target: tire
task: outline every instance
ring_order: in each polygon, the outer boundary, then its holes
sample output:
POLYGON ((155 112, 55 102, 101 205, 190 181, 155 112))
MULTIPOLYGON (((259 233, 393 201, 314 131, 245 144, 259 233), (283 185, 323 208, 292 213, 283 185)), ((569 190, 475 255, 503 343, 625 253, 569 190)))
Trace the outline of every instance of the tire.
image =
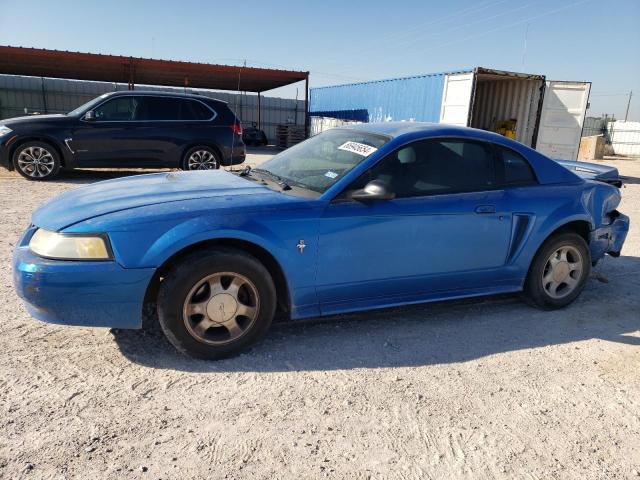
POLYGON ((268 140, 265 133, 263 132, 261 132, 261 145, 263 146, 267 146, 268 144, 268 140))
POLYGON ((159 323, 168 340, 180 351, 195 358, 211 360, 233 356, 261 339, 269 329, 275 313, 276 303, 276 290, 269 272, 256 258, 239 250, 226 248, 200 250, 184 258, 180 263, 169 270, 160 286, 157 303, 159 323))
POLYGON ((12 158, 14 169, 21 175, 29 180, 38 181, 50 180, 56 176, 59 172, 61 165, 59 154, 53 146, 45 142, 33 141, 28 141, 18 146, 15 151, 12 158))
POLYGON ((533 306, 545 310, 552 310, 565 307, 574 301, 581 293, 589 277, 591 268, 591 260, 588 245, 582 237, 575 233, 564 233, 553 236, 545 241, 536 254, 529 270, 523 292, 525 301, 533 306))
POLYGON ((213 148, 206 146, 197 146, 188 150, 183 157, 182 166, 182 170, 206 170, 219 169, 221 164, 221 160, 218 153, 213 148))

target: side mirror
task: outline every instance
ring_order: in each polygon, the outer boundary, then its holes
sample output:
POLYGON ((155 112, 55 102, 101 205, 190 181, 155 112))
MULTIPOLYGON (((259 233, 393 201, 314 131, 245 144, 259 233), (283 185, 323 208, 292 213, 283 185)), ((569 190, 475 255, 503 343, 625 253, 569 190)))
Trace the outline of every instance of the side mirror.
POLYGON ((90 110, 86 112, 84 116, 84 120, 89 121, 95 121, 96 117, 95 116, 95 112, 91 110, 90 110))
POLYGON ((352 199, 357 201, 364 202, 378 200, 391 200, 395 198, 395 193, 389 190, 385 183, 379 180, 372 180, 362 189, 354 191, 351 195, 352 199))

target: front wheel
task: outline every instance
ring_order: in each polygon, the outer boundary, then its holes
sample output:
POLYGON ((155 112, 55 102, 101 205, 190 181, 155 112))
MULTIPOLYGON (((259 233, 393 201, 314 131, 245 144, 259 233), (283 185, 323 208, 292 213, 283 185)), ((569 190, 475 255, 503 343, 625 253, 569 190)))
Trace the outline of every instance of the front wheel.
POLYGON ((161 284, 158 299, 158 315, 160 324, 169 341, 179 350, 193 357, 205 359, 217 359, 233 355, 256 342, 266 333, 270 326, 275 312, 276 298, 275 286, 268 271, 257 259, 240 251, 231 249, 212 249, 193 253, 168 272, 161 284))
POLYGON ((47 143, 36 141, 29 141, 17 147, 13 156, 13 163, 14 167, 19 174, 28 179, 37 181, 48 180, 54 177, 58 174, 61 165, 59 156, 57 152, 52 146, 47 143))
POLYGON ((573 302, 579 295, 584 288, 590 273, 591 265, 590 253, 586 242, 580 235, 573 233, 566 233, 551 237, 545 242, 539 250, 532 263, 525 283, 524 294, 527 301, 534 306, 547 310, 562 308, 573 302))
POLYGON ((187 151, 183 159, 183 170, 203 170, 220 169, 220 160, 217 153, 212 148, 204 146, 196 146, 187 151))

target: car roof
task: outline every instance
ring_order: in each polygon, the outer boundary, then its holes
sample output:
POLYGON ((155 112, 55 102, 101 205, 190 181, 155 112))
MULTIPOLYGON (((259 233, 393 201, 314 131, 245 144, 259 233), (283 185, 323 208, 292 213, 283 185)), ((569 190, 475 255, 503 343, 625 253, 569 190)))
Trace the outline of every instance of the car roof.
POLYGON ((401 139, 402 136, 412 140, 420 138, 439 137, 460 137, 485 141, 505 146, 514 149, 522 153, 531 151, 533 150, 521 143, 494 132, 469 127, 446 124, 422 122, 404 121, 400 122, 362 123, 345 125, 337 128, 358 130, 375 134, 384 135, 396 139, 401 139))
POLYGON ((430 136, 453 135, 468 136, 472 135, 488 139, 505 138, 495 133, 473 128, 446 124, 424 122, 402 121, 398 122, 362 123, 345 125, 339 128, 358 130, 383 135, 395 138, 412 133, 424 133, 430 136))
POLYGON ((115 91, 106 93, 105 95, 110 97, 129 96, 157 96, 181 98, 188 98, 192 99, 217 102, 225 104, 228 102, 202 95, 177 92, 158 91, 146 90, 129 90, 127 91, 115 91))

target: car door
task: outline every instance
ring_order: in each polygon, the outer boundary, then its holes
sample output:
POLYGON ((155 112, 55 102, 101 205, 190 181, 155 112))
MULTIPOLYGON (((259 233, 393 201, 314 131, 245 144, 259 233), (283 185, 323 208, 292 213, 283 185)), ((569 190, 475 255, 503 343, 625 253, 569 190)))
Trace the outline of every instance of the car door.
POLYGON ((171 96, 153 95, 145 95, 140 98, 140 103, 136 117, 136 123, 137 127, 135 132, 138 149, 138 160, 143 166, 156 167, 178 167, 182 153, 181 148, 188 143, 189 138, 193 135, 192 130, 194 121, 189 118, 185 99, 171 96))
POLYGON ((496 169, 498 162, 490 145, 475 141, 455 139, 419 140, 401 148, 383 159, 334 200, 326 209, 320 223, 318 255, 317 292, 323 314, 370 306, 397 304, 451 292, 481 288, 493 282, 501 283, 505 276, 503 272, 511 235, 511 215, 507 210, 504 191, 497 184, 496 169), (367 202, 357 202, 349 199, 349 192, 362 187, 370 180, 383 181, 396 195, 396 199, 367 202))
POLYGON ((129 165, 131 160, 139 156, 139 146, 135 133, 137 125, 135 121, 136 112, 139 105, 139 97, 126 95, 109 99, 93 109, 94 118, 90 120, 84 118, 80 120, 70 139, 70 147, 73 151, 77 166, 86 167, 116 167, 129 165))

